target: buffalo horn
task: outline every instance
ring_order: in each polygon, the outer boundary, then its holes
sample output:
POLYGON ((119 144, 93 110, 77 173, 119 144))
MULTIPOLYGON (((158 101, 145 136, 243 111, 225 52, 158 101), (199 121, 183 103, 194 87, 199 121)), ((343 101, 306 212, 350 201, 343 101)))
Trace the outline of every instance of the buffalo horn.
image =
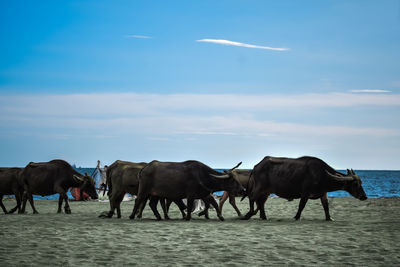
POLYGON ((326 171, 326 172, 328 175, 336 180, 341 181, 351 181, 355 179, 353 177, 345 176, 340 176, 329 173, 331 172, 326 171))
POLYGON ((219 179, 226 179, 230 177, 228 174, 223 175, 219 175, 209 174, 212 176, 219 179))
POLYGON ((82 182, 84 181, 84 179, 74 174, 73 177, 75 179, 82 182))
POLYGON ((229 170, 230 171, 232 171, 237 168, 243 163, 241 162, 239 162, 236 166, 229 170))

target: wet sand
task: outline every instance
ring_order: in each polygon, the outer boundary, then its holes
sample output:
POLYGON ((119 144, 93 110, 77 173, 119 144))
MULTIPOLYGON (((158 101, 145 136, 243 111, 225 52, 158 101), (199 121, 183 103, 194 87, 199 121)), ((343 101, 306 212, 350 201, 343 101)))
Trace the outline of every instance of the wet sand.
MULTIPOLYGON (((314 265, 395 266, 400 264, 400 198, 370 199, 362 202, 353 198, 330 198, 331 214, 335 222, 324 222, 324 212, 319 201, 309 201, 299 222, 292 219, 297 210, 298 200, 290 202, 277 198, 267 200, 266 206, 268 221, 261 221, 257 215, 248 221, 239 220, 229 203, 225 203, 223 214, 226 220, 221 223, 217 218, 214 210, 210 210, 210 220, 195 216, 191 222, 182 221, 178 209, 172 205, 170 213, 171 221, 155 221, 151 210, 147 206, 141 220, 128 220, 134 202, 122 202, 122 219, 101 219, 96 216, 109 209, 108 202, 71 202, 72 215, 57 214, 57 201, 51 200, 34 201, 40 214, 33 215, 29 206, 25 215, 0 215, 0 260, 1 266, 41 265, 50 266, 106 265, 110 266, 135 265, 145 266, 152 265, 174 266, 178 265, 226 265, 231 266, 247 264, 252 266, 259 265, 314 265)), ((244 213, 248 210, 248 202, 237 199, 239 209, 244 213)), ((14 200, 6 200, 5 204, 8 210, 15 205, 14 200)))

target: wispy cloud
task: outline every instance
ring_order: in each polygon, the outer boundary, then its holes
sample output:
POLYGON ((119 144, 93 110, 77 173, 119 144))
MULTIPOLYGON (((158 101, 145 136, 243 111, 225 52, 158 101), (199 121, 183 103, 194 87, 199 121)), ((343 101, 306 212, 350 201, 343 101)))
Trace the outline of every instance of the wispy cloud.
POLYGON ((0 101, 0 125, 6 125, 10 127, 56 128, 63 129, 80 129, 85 132, 88 128, 96 132, 104 132, 108 135, 115 136, 124 133, 134 134, 139 133, 160 133, 156 138, 164 138, 163 134, 221 135, 230 136, 295 136, 300 134, 312 136, 319 135, 347 135, 396 136, 400 134, 398 130, 390 128, 375 128, 368 125, 353 127, 328 123, 327 125, 312 124, 308 121, 294 123, 282 120, 274 122, 269 114, 291 112, 298 113, 300 108, 306 107, 317 112, 322 109, 331 108, 341 108, 359 106, 400 106, 400 95, 333 94, 281 95, 215 95, 187 94, 168 95, 154 94, 126 94, 85 94, 63 95, 33 96, 1 96, 0 101))
POLYGON ((355 93, 388 93, 392 92, 388 90, 376 89, 358 89, 354 90, 350 90, 350 92, 355 93))
POLYGON ((141 39, 149 39, 153 38, 151 36, 141 35, 125 35, 125 38, 141 39))
POLYGON ((277 51, 286 51, 290 49, 288 48, 275 48, 266 46, 262 46, 249 44, 238 42, 228 40, 218 39, 201 39, 195 41, 200 42, 215 43, 217 44, 242 47, 250 48, 261 49, 277 51))

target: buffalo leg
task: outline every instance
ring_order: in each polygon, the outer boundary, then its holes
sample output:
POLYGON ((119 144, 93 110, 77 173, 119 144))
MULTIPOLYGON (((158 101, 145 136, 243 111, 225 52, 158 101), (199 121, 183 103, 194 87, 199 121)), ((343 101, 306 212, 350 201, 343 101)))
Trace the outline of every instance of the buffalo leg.
POLYGON ((140 209, 136 212, 138 213, 137 218, 140 218, 138 219, 142 218, 142 214, 147 202, 147 198, 141 205, 139 208, 140 209))
POLYGON ((169 218, 167 209, 166 204, 166 199, 164 198, 160 198, 160 200, 159 200, 163 211, 165 220, 169 220, 171 218, 169 218))
POLYGON ((328 200, 327 193, 326 193, 320 198, 324 209, 326 220, 327 221, 332 221, 332 219, 329 212, 328 200))
MULTIPOLYGON (((229 202, 233 208, 234 208, 240 218, 242 216, 240 211, 236 205, 235 196, 230 194, 229 195, 229 202)), ((222 214, 222 210, 220 206, 221 212, 222 214)))
POLYGON ((13 213, 18 209, 18 212, 21 213, 21 196, 20 192, 16 191, 18 192, 14 192, 15 197, 17 204, 15 207, 8 211, 8 213, 12 214, 13 213))
POLYGON ((222 213, 222 209, 225 202, 229 197, 228 191, 227 193, 225 190, 222 196, 219 201, 219 208, 222 213))
POLYGON ((66 214, 71 214, 71 211, 68 200, 68 194, 67 196, 66 192, 62 192, 60 195, 61 197, 61 194, 64 199, 65 204, 64 206, 64 210, 66 214))
POLYGON ((157 219, 158 220, 162 220, 162 219, 157 209, 157 204, 160 199, 161 198, 155 197, 151 197, 150 200, 149 205, 151 208, 153 212, 157 219))
POLYGON ((185 219, 188 221, 191 219, 191 215, 193 208, 194 203, 194 199, 191 198, 187 198, 187 214, 185 219))
POLYGON ((297 220, 299 220, 301 215, 302 211, 304 208, 308 200, 308 197, 306 196, 302 196, 300 200, 300 201, 297 213, 294 218, 297 220))
POLYGON ((59 194, 59 198, 58 207, 57 213, 61 213, 62 211, 62 204, 64 199, 63 198, 61 194, 59 194))
POLYGON ((218 218, 222 221, 224 221, 224 217, 222 215, 217 203, 212 195, 208 195, 208 196, 204 198, 204 202, 212 205, 216 211, 217 213, 218 218))
POLYGON ((28 199, 30 204, 33 211, 33 214, 38 214, 38 212, 35 207, 34 205, 33 196, 31 192, 25 192, 24 194, 25 200, 23 206, 23 211, 25 211, 25 208, 27 199, 28 199))
MULTIPOLYGON (((260 213, 260 217, 262 220, 266 220, 267 218, 265 212, 265 208, 264 206, 266 201, 268 197, 268 194, 267 196, 263 196, 257 200, 257 208, 259 209, 260 213)), ((255 212, 254 213, 255 215, 255 212)))
POLYGON ((26 204, 27 200, 27 194, 25 191, 23 194, 22 200, 22 204, 21 213, 25 213, 26 204))
POLYGON ((174 202, 178 207, 179 208, 182 215, 182 217, 184 220, 186 216, 185 209, 187 208, 185 204, 184 204, 182 199, 178 199, 180 200, 174 200, 174 202))
POLYGON ((0 195, 0 205, 3 210, 3 211, 6 215, 8 213, 2 201, 3 197, 3 195, 0 195))
POLYGON ((255 213, 254 210, 254 200, 249 199, 249 210, 247 214, 241 219, 246 220, 250 219, 255 213))
POLYGON ((210 203, 208 201, 204 201, 204 198, 203 200, 205 204, 204 215, 206 219, 209 219, 209 213, 210 203))
POLYGON ((129 217, 130 219, 134 219, 136 214, 138 211, 141 205, 147 198, 139 197, 137 197, 135 201, 134 207, 132 212, 130 216, 129 217))
POLYGON ((121 203, 123 200, 125 193, 124 193, 122 194, 121 194, 117 197, 116 198, 114 202, 114 209, 113 208, 112 213, 114 213, 114 210, 116 207, 117 213, 117 218, 121 218, 121 211, 120 207, 121 203))

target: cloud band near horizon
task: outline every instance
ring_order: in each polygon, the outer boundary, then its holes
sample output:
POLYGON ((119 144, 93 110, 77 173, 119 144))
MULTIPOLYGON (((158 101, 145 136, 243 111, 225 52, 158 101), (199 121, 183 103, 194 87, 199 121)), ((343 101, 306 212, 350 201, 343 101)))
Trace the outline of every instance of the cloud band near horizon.
POLYGON ((266 50, 281 51, 286 51, 291 49, 287 48, 275 48, 267 46, 262 46, 249 44, 238 42, 228 40, 220 39, 199 39, 201 40, 196 40, 196 42, 203 42, 219 44, 223 45, 234 46, 249 48, 262 49, 266 50))

